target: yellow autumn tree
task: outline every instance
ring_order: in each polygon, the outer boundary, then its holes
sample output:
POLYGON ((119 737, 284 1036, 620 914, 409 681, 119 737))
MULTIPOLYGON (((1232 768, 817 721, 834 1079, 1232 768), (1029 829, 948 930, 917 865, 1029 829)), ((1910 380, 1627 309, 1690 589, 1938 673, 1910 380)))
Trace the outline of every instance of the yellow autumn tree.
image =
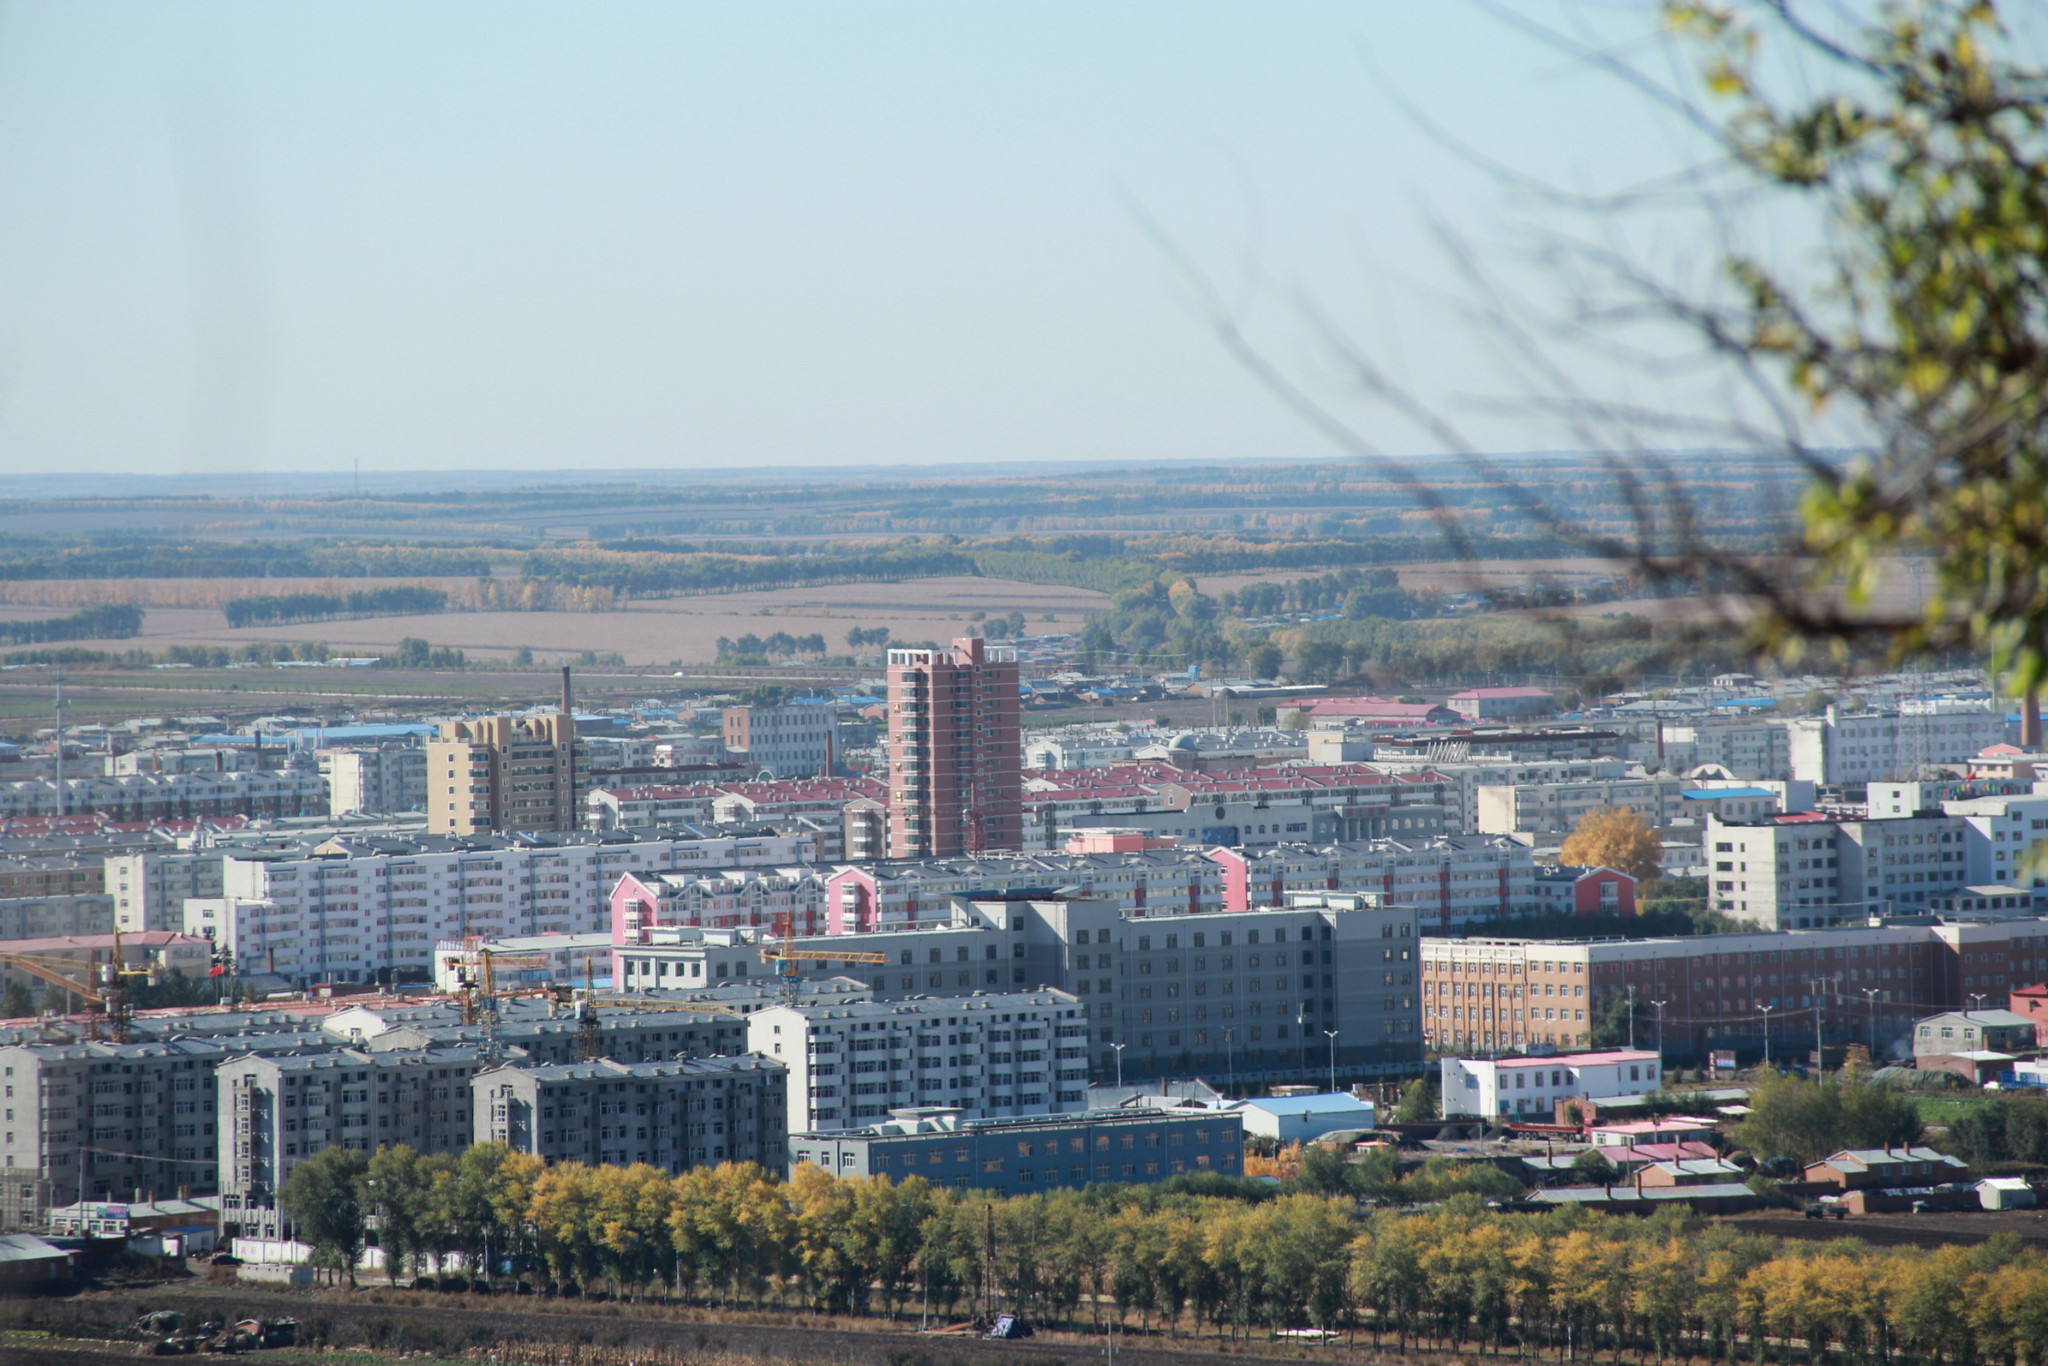
POLYGON ((1646 883, 1661 876, 1662 844, 1646 820, 1634 809, 1609 807, 1585 812, 1560 850, 1560 862, 1568 866, 1613 868, 1646 883))

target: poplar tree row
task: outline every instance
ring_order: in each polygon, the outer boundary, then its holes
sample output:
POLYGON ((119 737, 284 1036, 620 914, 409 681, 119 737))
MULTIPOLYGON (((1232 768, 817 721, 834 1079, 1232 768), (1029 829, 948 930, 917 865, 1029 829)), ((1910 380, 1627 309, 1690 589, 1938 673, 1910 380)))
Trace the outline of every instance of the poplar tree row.
MULTIPOLYGON (((754 1164, 726 1164, 671 1176, 653 1167, 549 1166, 498 1144, 479 1144, 457 1157, 332 1148, 296 1168, 283 1191, 285 1207, 322 1262, 352 1277, 373 1231, 391 1278, 456 1265, 490 1283, 520 1276, 549 1288, 735 1306, 779 1305, 840 1313, 978 1315, 1007 1311, 1082 1328, 1230 1335, 1292 1326, 1345 1330, 1411 1346, 1610 1350, 1618 1358, 1880 1363, 2048 1363, 2048 1259, 2006 1234, 1970 1248, 1876 1250, 1847 1237, 1820 1244, 1763 1237, 1671 1207, 1645 1218, 1607 1216, 1572 1207, 1544 1213, 1505 1212, 1466 1192, 1436 1204, 1367 1210, 1351 1197, 1223 1180, 1172 1187, 1102 1186, 1007 1199, 910 1180, 838 1178, 807 1165, 785 1183, 754 1164)), ((1440 1183, 1392 1190, 1403 1201, 1454 1188, 1440 1183)))

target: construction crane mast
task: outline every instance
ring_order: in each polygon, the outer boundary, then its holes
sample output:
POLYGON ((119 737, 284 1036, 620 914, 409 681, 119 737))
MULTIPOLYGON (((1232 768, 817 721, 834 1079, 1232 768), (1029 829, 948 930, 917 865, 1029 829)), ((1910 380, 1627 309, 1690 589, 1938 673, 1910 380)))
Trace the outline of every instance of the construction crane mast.
POLYGON ((119 929, 112 933, 112 950, 106 963, 97 962, 89 949, 84 982, 66 975, 58 966, 34 955, 0 953, 0 961, 75 995, 99 1011, 88 1027, 95 1038, 103 1019, 111 1042, 124 1043, 131 1040, 133 1018, 125 978, 145 977, 152 986, 160 980, 158 968, 153 964, 145 968, 125 968, 119 929))
POLYGON ((801 978, 801 963, 807 961, 838 961, 847 963, 884 964, 888 962, 887 954, 872 952, 834 949, 828 950, 791 948, 793 917, 786 910, 777 917, 775 942, 764 944, 759 951, 762 959, 775 964, 781 1004, 793 1006, 797 1003, 801 978))

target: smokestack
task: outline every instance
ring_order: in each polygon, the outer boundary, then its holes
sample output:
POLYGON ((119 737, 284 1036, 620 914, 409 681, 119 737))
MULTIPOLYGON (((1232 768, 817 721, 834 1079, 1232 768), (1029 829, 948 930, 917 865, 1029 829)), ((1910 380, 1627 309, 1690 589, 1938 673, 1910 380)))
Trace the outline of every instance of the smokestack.
POLYGON ((564 664, 561 673, 562 678, 560 708, 561 714, 568 715, 572 713, 571 674, 570 666, 564 664))

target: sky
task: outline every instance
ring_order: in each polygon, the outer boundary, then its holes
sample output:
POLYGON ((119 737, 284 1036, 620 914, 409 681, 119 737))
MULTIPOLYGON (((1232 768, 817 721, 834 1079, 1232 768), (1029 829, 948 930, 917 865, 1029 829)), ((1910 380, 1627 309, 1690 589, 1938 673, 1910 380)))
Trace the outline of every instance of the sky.
MULTIPOLYGON (((1611 188, 1668 173, 1698 151, 1638 96, 1464 0, 839 3, 172 3, 11 0, 0 17, 0 474, 622 469, 725 471, 777 466, 1323 458, 1340 453, 1226 350, 1175 251, 1214 280, 1268 359, 1384 450, 1428 454, 1441 440, 1358 399, 1313 320, 1323 316, 1487 450, 1552 449, 1570 435, 1486 398, 1515 388, 1442 245, 1446 226, 1512 287, 1546 290, 1514 195, 1435 139, 1403 103, 1488 157, 1564 186, 1611 188)), ((1544 21, 1593 22, 1629 56, 1665 62, 1642 4, 1510 5, 1544 21)))

